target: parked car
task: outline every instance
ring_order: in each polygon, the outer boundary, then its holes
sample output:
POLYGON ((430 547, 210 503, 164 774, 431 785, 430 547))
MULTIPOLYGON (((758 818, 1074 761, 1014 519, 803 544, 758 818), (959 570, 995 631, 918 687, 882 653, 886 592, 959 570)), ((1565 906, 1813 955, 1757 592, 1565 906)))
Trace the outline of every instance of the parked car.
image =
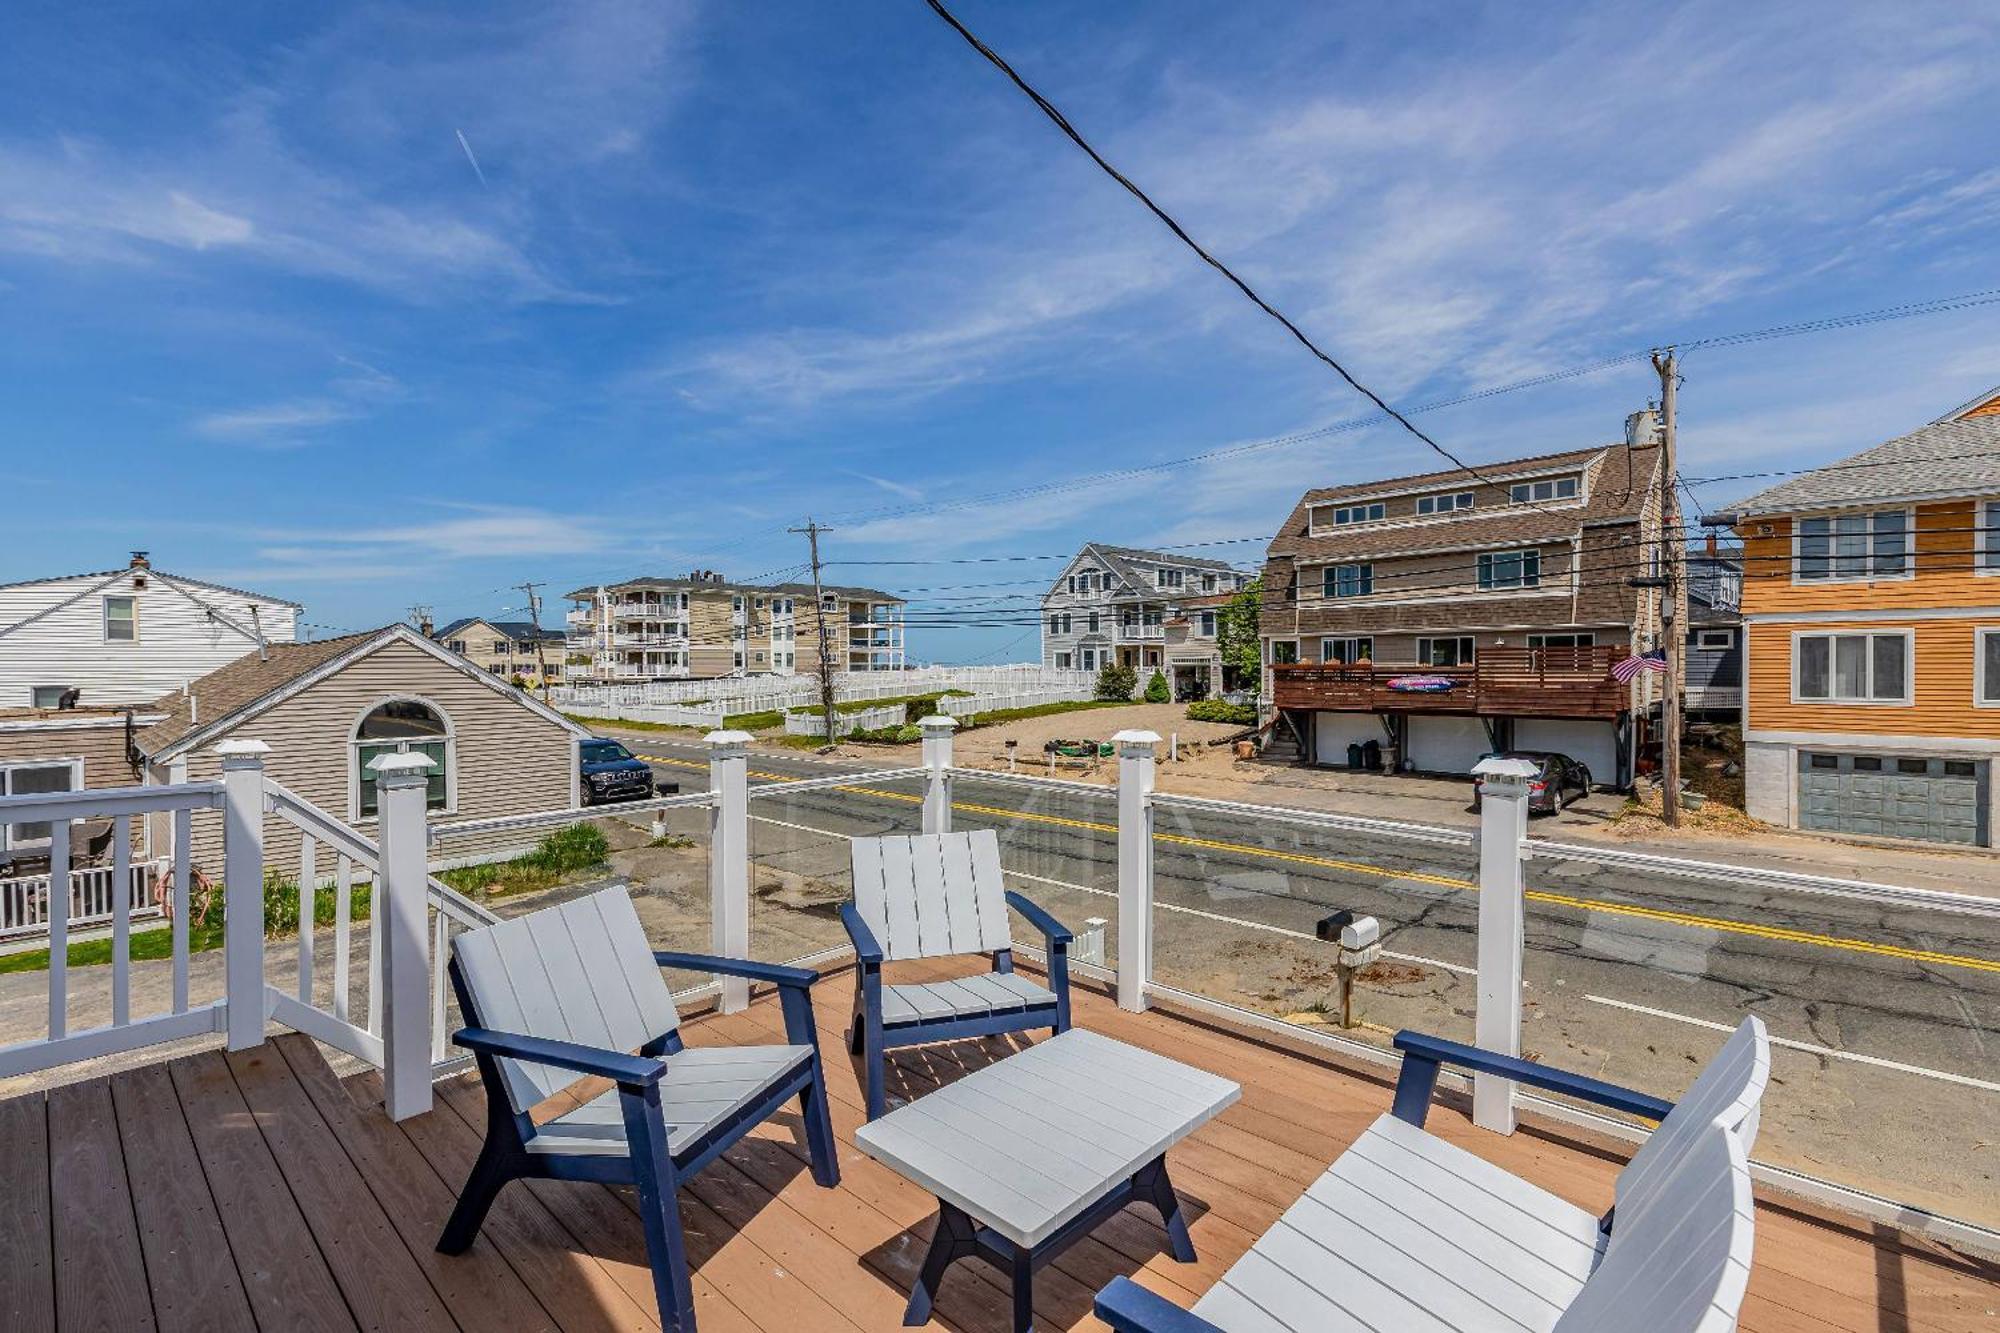
MULTIPOLYGON (((591 805, 605 802, 646 799, 653 795, 655 788, 651 767, 615 739, 591 736, 580 743, 581 792, 584 805, 591 805)), ((678 784, 664 784, 676 790, 678 784)))
MULTIPOLYGON (((1572 793, 1571 801, 1588 795, 1592 786, 1591 773, 1583 763, 1560 753, 1537 751, 1509 751, 1487 757, 1525 760, 1537 766, 1538 773, 1528 781, 1528 809, 1530 813, 1557 813, 1566 803, 1565 794, 1572 793)), ((1480 806, 1479 786, 1475 779, 1475 810, 1480 806)))

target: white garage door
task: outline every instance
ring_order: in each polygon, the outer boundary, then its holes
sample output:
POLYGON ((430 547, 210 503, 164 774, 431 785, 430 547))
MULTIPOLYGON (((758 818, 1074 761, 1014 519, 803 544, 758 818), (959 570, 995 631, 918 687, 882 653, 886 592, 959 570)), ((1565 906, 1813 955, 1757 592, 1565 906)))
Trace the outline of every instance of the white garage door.
POLYGON ((1569 719, 1523 719, 1514 723, 1514 748, 1529 751, 1549 751, 1564 754, 1585 764, 1596 784, 1614 784, 1618 777, 1616 732, 1612 723, 1569 719))
POLYGON ((1416 715, 1409 718, 1409 739, 1410 757, 1418 770, 1442 773, 1469 774, 1474 764, 1493 749, 1484 725, 1477 717, 1416 715))
POLYGON ((1365 743, 1372 740, 1386 747, 1387 737, 1376 715, 1372 713, 1332 712, 1316 712, 1314 721, 1315 761, 1320 764, 1344 766, 1348 763, 1347 747, 1351 743, 1365 743))

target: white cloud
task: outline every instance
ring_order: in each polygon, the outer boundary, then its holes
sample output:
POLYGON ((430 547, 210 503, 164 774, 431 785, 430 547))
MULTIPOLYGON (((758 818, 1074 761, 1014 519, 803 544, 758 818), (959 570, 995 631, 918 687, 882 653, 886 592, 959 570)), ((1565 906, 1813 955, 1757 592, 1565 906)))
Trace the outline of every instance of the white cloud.
POLYGON ((299 436, 352 418, 357 414, 352 409, 327 400, 298 400, 272 403, 209 414, 197 419, 191 426, 197 433, 219 440, 247 443, 297 443, 299 436))

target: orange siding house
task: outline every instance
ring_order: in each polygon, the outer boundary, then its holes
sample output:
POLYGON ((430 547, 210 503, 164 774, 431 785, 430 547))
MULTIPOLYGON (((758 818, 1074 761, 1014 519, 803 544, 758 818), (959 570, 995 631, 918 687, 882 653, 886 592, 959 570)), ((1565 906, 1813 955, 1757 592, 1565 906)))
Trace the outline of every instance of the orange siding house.
POLYGON ((1724 515, 1744 542, 1743 620, 1747 653, 1744 727, 1748 813, 1769 823, 1840 834, 1905 838, 1990 847, 2000 818, 2000 389, 1907 435, 1752 496, 1724 515))

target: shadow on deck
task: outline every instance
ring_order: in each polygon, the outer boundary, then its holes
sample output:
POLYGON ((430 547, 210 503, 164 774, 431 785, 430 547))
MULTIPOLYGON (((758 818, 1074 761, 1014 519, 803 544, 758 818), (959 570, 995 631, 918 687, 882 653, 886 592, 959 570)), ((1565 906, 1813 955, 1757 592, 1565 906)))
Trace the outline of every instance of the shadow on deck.
MULTIPOLYGON (((625 1192, 592 1185, 534 1182, 509 1184, 470 1253, 449 1259, 431 1248, 481 1141, 484 1107, 476 1079, 446 1080, 433 1112, 397 1126, 382 1116, 376 1075, 337 1078, 308 1038, 290 1034, 249 1052, 206 1052, 0 1102, 0 1329, 641 1329, 657 1327, 639 1223, 625 1192)), ((849 986, 837 975, 818 987, 817 1007, 845 1179, 837 1192, 812 1185, 796 1115, 771 1121, 691 1182, 682 1199, 703 1333, 895 1329, 930 1233, 933 1200, 850 1146, 863 1105, 853 1063, 840 1046, 849 986)), ((1387 1082, 1185 1018, 1125 1014, 1097 992, 1077 994, 1079 1024, 1225 1074, 1244 1085, 1243 1100, 1171 1154, 1172 1170, 1189 1210, 1198 1263, 1174 1264, 1155 1216, 1135 1205, 1062 1255, 1036 1282, 1038 1327, 1092 1329, 1091 1294, 1121 1273, 1190 1304, 1389 1103, 1387 1082)), ((2000 1322, 2000 1269, 1896 1233, 1766 1199, 1760 1209, 1756 1269, 1740 1327, 1754 1333, 1990 1329, 2000 1322)), ((1456 1106, 1440 1106, 1431 1129, 1595 1212, 1608 1205, 1622 1150, 1564 1130, 1525 1129, 1509 1139, 1474 1130, 1456 1106)), ((1009 1326, 1006 1281, 980 1264, 957 1264, 944 1282, 934 1325, 975 1333, 1009 1326)), ((890 1094, 910 1098, 1009 1052, 1006 1038, 894 1053, 890 1094)), ((692 1019, 689 1043, 783 1041, 777 1006, 764 1000, 743 1014, 692 1019)))

